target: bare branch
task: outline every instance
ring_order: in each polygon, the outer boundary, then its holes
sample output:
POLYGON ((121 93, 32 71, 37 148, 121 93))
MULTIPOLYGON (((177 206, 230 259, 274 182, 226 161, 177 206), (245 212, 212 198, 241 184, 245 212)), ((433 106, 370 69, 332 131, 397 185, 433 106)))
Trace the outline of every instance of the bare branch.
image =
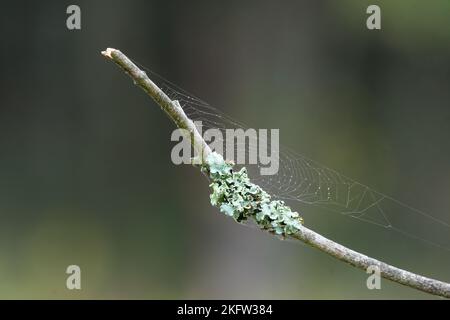
POLYGON ((192 120, 187 117, 177 100, 172 100, 155 84, 149 79, 145 72, 141 70, 127 57, 123 53, 115 49, 109 48, 102 52, 102 55, 113 61, 125 71, 134 81, 134 83, 143 89, 166 113, 175 123, 180 128, 189 131, 193 145, 198 155, 202 155, 200 159, 204 161, 211 151, 211 150, 198 131, 192 120))

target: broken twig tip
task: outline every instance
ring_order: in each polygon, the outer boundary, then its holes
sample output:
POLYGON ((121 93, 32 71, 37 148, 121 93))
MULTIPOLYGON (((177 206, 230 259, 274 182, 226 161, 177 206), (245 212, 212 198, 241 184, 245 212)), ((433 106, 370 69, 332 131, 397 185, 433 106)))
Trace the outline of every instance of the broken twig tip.
POLYGON ((107 48, 106 50, 101 52, 103 56, 107 57, 111 59, 112 58, 111 54, 114 50, 115 51, 117 50, 112 48, 107 48))

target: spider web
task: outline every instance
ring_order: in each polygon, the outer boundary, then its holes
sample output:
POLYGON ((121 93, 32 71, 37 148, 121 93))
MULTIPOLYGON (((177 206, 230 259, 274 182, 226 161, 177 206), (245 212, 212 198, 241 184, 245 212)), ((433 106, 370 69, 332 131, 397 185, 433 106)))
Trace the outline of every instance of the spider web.
MULTIPOLYGON (((245 165, 252 180, 263 188, 275 198, 307 206, 315 206, 350 217, 359 221, 396 232, 411 239, 415 239, 446 251, 450 251, 450 224, 429 214, 408 205, 394 198, 373 189, 321 164, 302 155, 287 147, 280 145, 279 152, 279 169, 276 175, 260 175, 260 165, 245 165)), ((194 121, 201 121, 203 132, 209 129, 219 129, 225 138, 225 129, 248 129, 246 125, 228 116, 221 111, 165 79, 156 73, 143 67, 158 86, 173 100, 178 100, 187 116, 194 121)), ((256 152, 254 145, 247 143, 239 143, 235 141, 235 155, 239 152, 245 153, 247 160, 250 152, 256 152)), ((270 150, 270 139, 266 140, 259 135, 258 140, 270 150)))

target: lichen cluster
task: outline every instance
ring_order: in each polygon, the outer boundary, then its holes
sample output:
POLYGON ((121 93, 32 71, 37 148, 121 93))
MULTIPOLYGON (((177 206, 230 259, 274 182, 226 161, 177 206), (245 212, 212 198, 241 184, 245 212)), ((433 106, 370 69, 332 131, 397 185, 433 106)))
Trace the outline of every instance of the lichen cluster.
POLYGON ((260 187, 250 181, 245 167, 237 171, 233 171, 233 165, 226 162, 220 154, 213 152, 208 155, 204 164, 202 170, 208 174, 212 181, 210 185, 212 189, 212 193, 210 197, 212 205, 219 207, 221 212, 228 216, 232 217, 238 222, 246 221, 251 218, 263 229, 270 231, 283 236, 292 234, 299 230, 304 221, 297 212, 293 212, 282 200, 271 200, 271 196, 260 187))

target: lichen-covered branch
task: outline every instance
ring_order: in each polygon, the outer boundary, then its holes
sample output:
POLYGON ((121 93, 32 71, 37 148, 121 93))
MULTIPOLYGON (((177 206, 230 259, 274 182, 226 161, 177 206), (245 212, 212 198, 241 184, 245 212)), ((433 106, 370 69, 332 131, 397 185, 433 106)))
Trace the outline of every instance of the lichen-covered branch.
POLYGON ((109 48, 101 53, 122 68, 169 116, 179 128, 185 129, 190 133, 192 143, 202 161, 202 170, 208 174, 212 181, 211 186, 213 192, 211 196, 211 203, 220 208, 221 212, 232 217, 239 222, 248 219, 253 219, 261 228, 270 232, 297 239, 330 255, 353 266, 366 270, 371 266, 378 266, 382 277, 418 290, 443 297, 450 298, 450 284, 413 273, 393 266, 350 249, 331 240, 305 227, 301 218, 280 200, 272 200, 269 195, 257 185, 251 183, 244 168, 236 172, 231 164, 226 163, 221 156, 216 153, 212 152, 197 130, 192 120, 188 118, 177 101, 171 99, 147 77, 147 75, 119 50, 109 48))
POLYGON ((220 154, 212 151, 206 159, 206 163, 202 165, 202 170, 208 174, 212 181, 210 185, 212 189, 211 200, 211 204, 219 207, 221 212, 228 216, 233 217, 238 223, 252 218, 260 228, 279 235, 284 236, 292 235, 299 231, 302 225, 303 220, 297 212, 292 212, 290 208, 281 200, 271 200, 271 196, 259 186, 251 182, 244 167, 237 171, 233 171, 233 165, 226 162, 220 154))

